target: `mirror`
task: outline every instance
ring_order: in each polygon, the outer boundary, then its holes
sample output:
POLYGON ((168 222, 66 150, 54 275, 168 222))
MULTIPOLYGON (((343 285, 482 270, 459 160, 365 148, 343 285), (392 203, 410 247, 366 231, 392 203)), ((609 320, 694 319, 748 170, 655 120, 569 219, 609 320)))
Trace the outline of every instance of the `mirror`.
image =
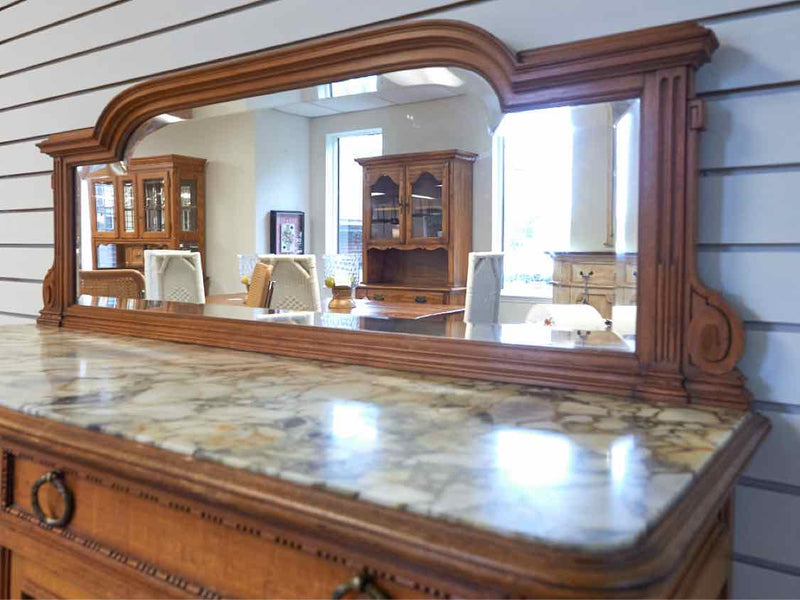
POLYGON ((522 345, 635 351, 636 323, 640 105, 638 98, 503 114, 492 88, 475 73, 451 67, 431 67, 363 77, 159 115, 134 134, 122 163, 78 166, 75 181, 78 303, 118 310, 157 311, 367 331, 380 331, 522 345))

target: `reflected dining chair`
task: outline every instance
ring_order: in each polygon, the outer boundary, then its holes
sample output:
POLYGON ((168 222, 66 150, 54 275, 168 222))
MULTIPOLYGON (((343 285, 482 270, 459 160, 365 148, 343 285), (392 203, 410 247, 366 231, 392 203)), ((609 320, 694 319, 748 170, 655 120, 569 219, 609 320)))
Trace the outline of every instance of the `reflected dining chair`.
POLYGON ((494 324, 499 322, 500 300, 503 281, 503 253, 477 252, 470 252, 469 257, 467 277, 464 322, 469 323, 490 323, 494 324))
POLYGON ((81 270, 79 274, 79 295, 88 295, 98 297, 129 298, 143 298, 145 289, 145 278, 139 271, 132 269, 105 269, 101 270, 81 270))
POLYGON ((145 250, 145 259, 146 299, 151 300, 201 304, 205 304, 205 297, 201 257, 199 252, 171 250, 145 250))
POLYGON ((317 275, 316 256, 311 254, 295 255, 269 254, 262 254, 258 256, 259 262, 274 267, 270 278, 274 283, 274 291, 269 308, 288 310, 321 312, 321 304, 319 282, 317 275))

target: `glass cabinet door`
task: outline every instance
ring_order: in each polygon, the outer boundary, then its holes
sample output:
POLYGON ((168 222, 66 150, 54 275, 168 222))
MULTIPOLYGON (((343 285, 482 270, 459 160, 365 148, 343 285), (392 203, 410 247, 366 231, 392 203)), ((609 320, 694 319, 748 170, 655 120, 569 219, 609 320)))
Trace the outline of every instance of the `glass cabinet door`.
POLYGON ((198 218, 197 213, 198 209, 197 188, 197 182, 193 179, 181 179, 179 189, 180 213, 180 223, 181 231, 186 232, 196 232, 198 218))
POLYGON ((116 233, 116 213, 115 194, 113 181, 109 180, 100 180, 91 182, 92 188, 92 194, 95 213, 95 233, 101 235, 106 234, 105 237, 113 237, 116 233))
POLYGON ((120 216, 122 236, 133 237, 137 236, 137 218, 135 185, 135 181, 132 177, 119 180, 119 192, 121 200, 121 218, 120 216))
POLYGON ((446 165, 441 165, 427 167, 409 167, 408 178, 410 184, 408 201, 409 205, 409 231, 408 238, 416 240, 443 240, 446 236, 446 207, 443 201, 444 181, 446 181, 446 165))
POLYGON ((401 177, 397 176, 393 177, 388 174, 381 174, 369 187, 368 215, 370 226, 369 233, 372 240, 381 241, 392 240, 401 241, 403 236, 401 220, 400 185, 401 177))
POLYGON ((144 218, 144 228, 143 235, 148 236, 155 236, 167 232, 168 228, 168 222, 167 201, 166 196, 168 187, 166 175, 141 175, 142 202, 144 218))

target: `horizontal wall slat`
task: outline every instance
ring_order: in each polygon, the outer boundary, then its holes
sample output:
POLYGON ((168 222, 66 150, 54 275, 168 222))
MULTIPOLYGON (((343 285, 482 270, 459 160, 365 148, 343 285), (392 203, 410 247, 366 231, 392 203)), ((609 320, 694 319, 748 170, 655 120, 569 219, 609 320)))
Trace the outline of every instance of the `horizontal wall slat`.
POLYGON ((38 175, 0 179, 0 210, 52 208, 53 204, 53 193, 51 185, 51 174, 38 175))
POLYGON ((707 119, 706 130, 701 137, 700 168, 714 168, 753 165, 800 163, 800 145, 796 142, 800 135, 800 89, 780 89, 768 91, 746 93, 729 97, 709 99, 707 103, 707 119))
POLYGON ((9 8, 0 14, 0 41, 14 36, 98 7, 108 3, 112 0, 72 0, 60 2, 54 2, 50 0, 26 0, 17 5, 9 8))
POLYGON ((0 312, 16 313, 26 315, 37 315, 43 304, 42 297, 42 285, 37 283, 16 282, 0 281, 0 312))
POLYGON ((93 127, 104 108, 112 98, 127 87, 123 85, 79 95, 51 101, 0 113, 0 142, 5 142, 47 135, 68 130, 93 127))
POLYGON ((734 561, 732 569, 732 591, 731 598, 750 599, 795 599, 800 597, 800 577, 787 574, 741 562, 734 561))
MULTIPOLYGON (((787 458, 796 455, 800 446, 800 413, 790 413, 774 411, 760 411, 772 422, 772 429, 755 454, 748 467, 745 474, 750 477, 780 482, 800 487, 800 460, 787 458)), ((800 397, 800 390, 796 391, 800 397)))
POLYGON ((6 213, 0 214, 0 245, 7 244, 52 244, 54 237, 54 217, 52 211, 46 212, 22 213, 6 213))
POLYGON ((787 59, 787 55, 791 55, 797 42, 797 33, 800 29, 800 7, 794 6, 783 10, 737 18, 710 24, 720 42, 720 48, 714 53, 711 63, 700 69, 697 76, 697 88, 698 92, 771 84, 800 79, 800 61, 787 59))
POLYGON ((35 144, 42 140, 35 140, 0 146, 0 176, 4 176, 18 174, 52 170, 52 159, 48 156, 40 152, 35 144))
POLYGON ((43 279, 47 271, 53 264, 53 258, 54 252, 52 248, 0 247, 0 278, 43 279))
POLYGON ((698 241, 706 243, 800 243, 800 188, 800 169, 789 171, 746 172, 708 175, 700 179, 699 200, 699 228, 698 241))
POLYGON ((796 496, 757 488, 737 486, 735 497, 735 521, 734 552, 756 557, 795 567, 800 567, 800 521, 797 517, 800 512, 800 496, 796 496))
POLYGON ((189 2, 162 2, 154 0, 131 0, 108 9, 90 14, 57 27, 14 40, 0 47, 4 55, 0 68, 0 75, 26 67, 102 46, 122 40, 233 8, 253 2, 253 0, 193 0, 189 2))
POLYGON ((800 404, 800 367, 800 333, 789 331, 768 331, 758 330, 748 327, 746 331, 746 351, 739 367, 748 378, 747 386, 756 398, 791 404, 800 404))
POLYGON ((496 0, 458 8, 429 18, 451 18, 464 20, 484 27, 515 50, 520 50, 623 32, 653 26, 687 20, 694 20, 717 14, 747 9, 764 4, 763 0, 704 0, 700 2, 689 0, 673 0, 669 2, 648 2, 644 11, 642 2, 635 0, 616 0, 612 2, 587 2, 583 0, 561 0, 557 2, 532 2, 528 0, 496 0))
POLYGON ((735 306, 743 320, 788 323, 800 323, 800 286, 797 282, 797 268, 800 263, 800 250, 772 250, 768 249, 750 250, 738 248, 733 251, 707 250, 699 251, 697 257, 698 271, 703 281, 711 287, 723 291, 727 300, 735 306))
POLYGON ((326 3, 315 0, 295 0, 291 2, 277 1, 184 28, 178 29, 105 50, 100 61, 96 55, 86 55, 0 80, 0 108, 148 75, 298 40, 438 6, 443 2, 435 0, 407 0, 401 3, 379 0, 363 3, 355 11, 351 0, 330 0, 326 3))
MULTIPOLYGON (((24 324, 33 326, 36 322, 32 318, 24 317, 13 316, 0 314, 0 326, 13 325, 22 325, 24 324)), ((2 335, 2 331, 0 331, 0 335, 2 335)))

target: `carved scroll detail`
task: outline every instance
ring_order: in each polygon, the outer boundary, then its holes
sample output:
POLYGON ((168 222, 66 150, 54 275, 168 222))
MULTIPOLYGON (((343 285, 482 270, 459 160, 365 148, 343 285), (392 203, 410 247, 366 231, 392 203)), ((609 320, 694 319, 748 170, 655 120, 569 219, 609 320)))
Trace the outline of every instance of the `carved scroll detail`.
POLYGON ((732 371, 742 355, 744 347, 744 333, 742 323, 720 295, 695 284, 692 287, 687 346, 690 362, 705 373, 721 375, 732 371))
POLYGON ((56 278, 54 268, 52 265, 48 270, 43 281, 42 293, 44 309, 52 309, 56 307, 56 278))

